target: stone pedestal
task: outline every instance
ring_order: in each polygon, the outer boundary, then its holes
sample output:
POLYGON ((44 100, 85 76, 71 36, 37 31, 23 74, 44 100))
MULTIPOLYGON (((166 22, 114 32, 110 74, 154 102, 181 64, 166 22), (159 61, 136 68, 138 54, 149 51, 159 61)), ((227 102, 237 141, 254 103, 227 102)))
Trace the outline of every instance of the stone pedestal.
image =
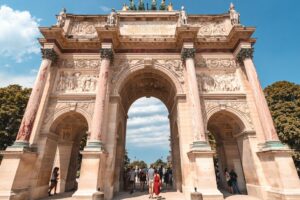
POLYGON ((100 187, 99 182, 101 172, 100 169, 101 163, 105 157, 105 153, 99 148, 100 149, 94 148, 85 148, 85 150, 81 152, 82 156, 82 161, 79 180, 78 189, 74 195, 72 196, 76 198, 76 199, 83 200, 91 200, 93 196, 94 193, 98 191, 100 187))
POLYGON ((20 200, 29 199, 30 195, 29 186, 30 188, 30 183, 32 176, 33 167, 37 157, 37 153, 33 152, 28 149, 20 148, 9 148, 5 151, 1 152, 3 156, 2 162, 0 166, 0 200, 20 200))
POLYGON ((267 194, 267 198, 271 200, 300 200, 300 181, 295 168, 291 155, 292 151, 288 149, 280 148, 282 149, 269 147, 264 146, 258 154, 259 157, 262 164, 263 170, 269 186, 266 192, 267 194))
POLYGON ((205 200, 223 200, 223 196, 221 192, 218 190, 216 182, 216 177, 214 169, 213 156, 215 152, 210 150, 206 150, 204 149, 202 150, 191 150, 188 154, 190 161, 193 166, 192 166, 194 177, 194 187, 189 189, 192 191, 195 187, 202 195, 202 199, 205 200))
POLYGON ((203 200, 203 197, 201 193, 196 192, 192 192, 191 195, 191 200, 203 200))

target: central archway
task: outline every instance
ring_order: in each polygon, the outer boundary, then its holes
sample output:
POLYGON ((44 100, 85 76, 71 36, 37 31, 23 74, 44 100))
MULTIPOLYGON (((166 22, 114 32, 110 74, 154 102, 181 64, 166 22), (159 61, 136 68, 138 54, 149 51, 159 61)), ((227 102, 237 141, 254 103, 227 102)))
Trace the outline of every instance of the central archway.
POLYGON ((116 133, 115 145, 114 166, 115 171, 113 181, 114 188, 113 190, 115 194, 122 190, 122 180, 124 172, 123 167, 123 160, 125 149, 127 116, 130 106, 138 99, 142 97, 154 97, 160 100, 166 107, 168 112, 170 128, 170 141, 173 172, 174 181, 173 188, 181 191, 182 180, 181 167, 180 144, 179 139, 180 141, 177 124, 177 120, 176 97, 178 93, 182 93, 181 88, 178 88, 178 80, 161 70, 152 68, 143 68, 138 70, 134 70, 130 72, 120 80, 122 82, 117 84, 116 90, 120 97, 118 103, 121 110, 123 110, 123 114, 117 114, 120 115, 124 115, 124 117, 116 117, 121 120, 117 121, 118 127, 116 133))

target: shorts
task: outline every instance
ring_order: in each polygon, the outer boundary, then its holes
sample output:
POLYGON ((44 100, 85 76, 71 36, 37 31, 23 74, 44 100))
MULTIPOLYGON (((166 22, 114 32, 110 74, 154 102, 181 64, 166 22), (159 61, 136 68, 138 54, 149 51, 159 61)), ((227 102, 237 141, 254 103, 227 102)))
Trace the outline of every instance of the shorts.
POLYGON ((154 183, 153 179, 151 179, 149 181, 148 180, 149 188, 153 188, 153 185, 154 183))

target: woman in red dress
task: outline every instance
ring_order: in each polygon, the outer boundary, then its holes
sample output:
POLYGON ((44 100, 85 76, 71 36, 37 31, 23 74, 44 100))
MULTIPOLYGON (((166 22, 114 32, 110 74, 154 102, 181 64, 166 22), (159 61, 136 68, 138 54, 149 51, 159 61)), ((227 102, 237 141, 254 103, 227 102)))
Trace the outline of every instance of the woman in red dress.
POLYGON ((156 197, 158 197, 160 193, 160 189, 161 183, 160 175, 158 173, 156 169, 155 172, 154 177, 154 181, 153 192, 155 193, 156 197))

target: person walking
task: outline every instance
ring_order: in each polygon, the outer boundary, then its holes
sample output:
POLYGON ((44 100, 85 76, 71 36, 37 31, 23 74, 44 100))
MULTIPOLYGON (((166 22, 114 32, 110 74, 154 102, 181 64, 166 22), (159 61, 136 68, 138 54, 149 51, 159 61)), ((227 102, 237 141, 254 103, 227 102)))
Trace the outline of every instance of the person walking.
POLYGON ((130 193, 131 195, 134 191, 135 185, 135 171, 132 167, 131 169, 130 172, 129 176, 130 175, 129 179, 130 185, 131 191, 130 189, 130 193))
POLYGON ((144 190, 146 179, 146 173, 144 169, 141 169, 140 174, 139 172, 140 185, 140 189, 142 193, 144 190))
POLYGON ((168 189, 169 181, 170 172, 170 168, 167 168, 167 169, 164 175, 164 182, 166 186, 166 189, 168 189))
POLYGON ((161 184, 161 178, 158 172, 155 170, 154 175, 154 182, 153 191, 155 194, 157 199, 159 197, 161 184))
POLYGON ((224 173, 225 179, 227 183, 228 189, 228 191, 232 194, 233 193, 232 188, 231 178, 227 168, 225 168, 224 173))
POLYGON ((238 177, 235 171, 232 169, 229 174, 230 174, 230 178, 233 192, 235 194, 241 194, 241 193, 238 186, 237 179, 238 177))
POLYGON ((59 172, 58 174, 59 169, 58 167, 54 167, 53 171, 51 176, 49 189, 48 191, 48 195, 51 196, 51 192, 53 188, 54 190, 54 194, 55 196, 56 192, 58 180, 59 172))
POLYGON ((153 198, 153 191, 154 175, 154 171, 153 166, 152 164, 148 170, 147 176, 149 189, 149 198, 153 198))

